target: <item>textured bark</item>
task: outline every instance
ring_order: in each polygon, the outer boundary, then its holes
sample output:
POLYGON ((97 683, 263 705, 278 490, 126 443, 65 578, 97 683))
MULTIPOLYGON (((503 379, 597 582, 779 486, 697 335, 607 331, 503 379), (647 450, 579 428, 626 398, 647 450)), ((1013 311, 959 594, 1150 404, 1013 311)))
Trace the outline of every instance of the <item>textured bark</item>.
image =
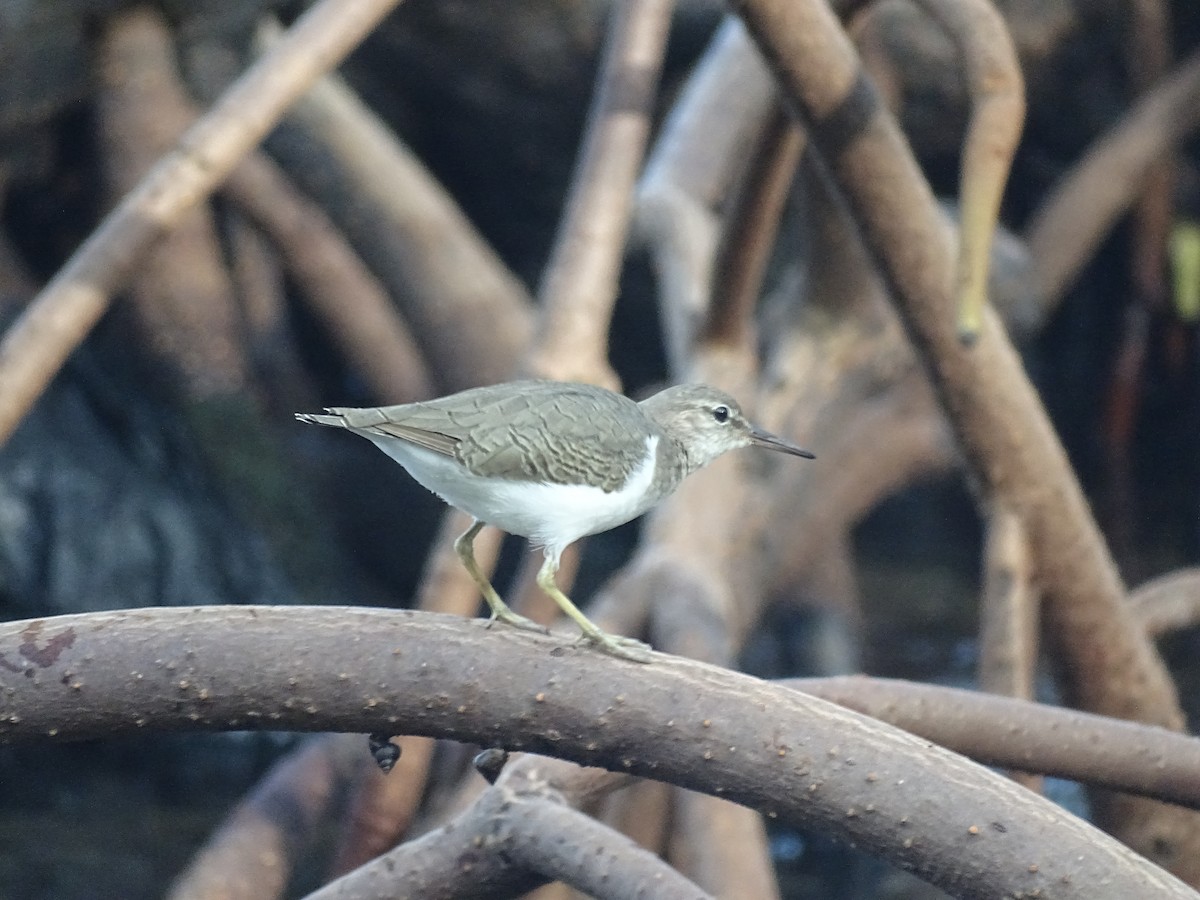
POLYGON ((651 666, 628 663, 547 637, 496 629, 433 614, 324 607, 198 607, 132 610, 0 624, 0 741, 117 736, 146 730, 247 729, 394 731, 541 752, 634 775, 645 775, 733 800, 794 824, 823 831, 901 865, 962 898, 982 898, 1025 891, 1060 898, 1196 897, 1184 885, 1092 827, 974 763, 908 735, 804 694, 701 663, 656 654, 651 666))

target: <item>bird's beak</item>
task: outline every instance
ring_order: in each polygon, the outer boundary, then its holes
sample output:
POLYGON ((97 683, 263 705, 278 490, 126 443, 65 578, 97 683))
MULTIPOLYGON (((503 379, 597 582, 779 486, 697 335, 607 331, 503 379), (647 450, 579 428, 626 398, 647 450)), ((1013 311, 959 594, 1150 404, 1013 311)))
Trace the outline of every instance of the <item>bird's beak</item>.
POLYGON ((788 454, 809 459, 815 459, 815 455, 811 452, 780 437, 752 425, 750 432, 750 440, 753 445, 788 454))

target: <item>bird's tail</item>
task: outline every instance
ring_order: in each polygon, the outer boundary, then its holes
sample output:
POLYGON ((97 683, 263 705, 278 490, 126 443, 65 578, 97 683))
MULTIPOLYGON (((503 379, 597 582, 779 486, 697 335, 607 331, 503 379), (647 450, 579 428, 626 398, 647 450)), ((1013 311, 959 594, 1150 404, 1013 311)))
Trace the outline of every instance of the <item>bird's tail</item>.
POLYGON ((344 428, 350 427, 344 416, 340 414, 338 410, 332 409, 327 409, 326 413, 333 413, 329 415, 318 414, 296 413, 295 418, 302 422, 344 428))

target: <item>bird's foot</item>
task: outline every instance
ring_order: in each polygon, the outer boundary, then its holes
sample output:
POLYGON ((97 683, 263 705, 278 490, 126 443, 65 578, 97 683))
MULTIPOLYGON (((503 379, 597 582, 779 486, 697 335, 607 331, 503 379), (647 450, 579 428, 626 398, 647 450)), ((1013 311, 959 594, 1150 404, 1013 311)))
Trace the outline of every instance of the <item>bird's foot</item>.
POLYGON ((485 626, 491 628, 494 623, 500 622, 522 630, 535 632, 547 636, 550 632, 546 627, 532 620, 513 611, 506 606, 502 609, 494 609, 485 626))
POLYGON ((651 646, 639 640, 619 635, 610 634, 596 628, 595 632, 584 632, 580 635, 579 642, 590 644, 600 651, 616 657, 639 663, 650 663, 652 658, 650 654, 651 646))

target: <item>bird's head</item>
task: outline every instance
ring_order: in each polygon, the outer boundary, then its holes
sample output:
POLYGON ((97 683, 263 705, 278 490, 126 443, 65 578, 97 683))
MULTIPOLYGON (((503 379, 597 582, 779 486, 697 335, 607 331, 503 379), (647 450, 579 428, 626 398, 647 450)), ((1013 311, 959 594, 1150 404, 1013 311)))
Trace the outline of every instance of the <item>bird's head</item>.
POLYGON ((641 402, 642 408, 662 429, 686 450, 689 470, 693 471, 706 465, 728 451, 752 445, 806 458, 815 458, 812 453, 751 423, 731 396, 714 388, 699 383, 669 387, 641 402))

